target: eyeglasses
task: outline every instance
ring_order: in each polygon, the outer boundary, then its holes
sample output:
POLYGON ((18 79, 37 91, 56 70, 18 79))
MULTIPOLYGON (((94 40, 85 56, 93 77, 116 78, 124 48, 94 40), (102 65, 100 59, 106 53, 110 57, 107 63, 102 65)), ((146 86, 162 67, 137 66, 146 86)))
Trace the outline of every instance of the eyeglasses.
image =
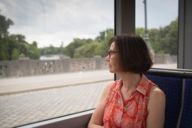
POLYGON ((112 54, 115 54, 120 52, 118 51, 109 50, 106 55, 107 56, 111 57, 112 54))

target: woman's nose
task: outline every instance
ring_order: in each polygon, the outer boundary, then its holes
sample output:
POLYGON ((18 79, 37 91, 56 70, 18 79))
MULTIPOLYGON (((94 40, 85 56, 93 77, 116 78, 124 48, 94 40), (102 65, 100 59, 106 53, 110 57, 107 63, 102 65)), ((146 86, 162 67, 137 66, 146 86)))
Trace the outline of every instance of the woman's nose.
POLYGON ((109 61, 109 55, 108 55, 106 56, 105 57, 105 61, 109 61))

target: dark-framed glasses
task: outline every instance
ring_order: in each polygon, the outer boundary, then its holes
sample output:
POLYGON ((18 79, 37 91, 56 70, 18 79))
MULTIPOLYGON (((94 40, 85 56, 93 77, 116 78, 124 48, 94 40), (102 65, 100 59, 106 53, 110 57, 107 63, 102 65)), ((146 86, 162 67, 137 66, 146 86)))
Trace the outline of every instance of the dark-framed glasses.
POLYGON ((110 50, 109 50, 106 55, 107 56, 111 57, 112 54, 120 53, 118 52, 120 51, 110 50))

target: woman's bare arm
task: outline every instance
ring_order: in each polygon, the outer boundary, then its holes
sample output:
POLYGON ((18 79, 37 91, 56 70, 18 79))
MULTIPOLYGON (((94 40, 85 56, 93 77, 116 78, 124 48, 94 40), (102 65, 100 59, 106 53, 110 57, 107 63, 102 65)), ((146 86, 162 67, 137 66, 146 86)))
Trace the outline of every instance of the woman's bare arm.
POLYGON ((104 90, 102 94, 99 102, 94 112, 95 113, 93 113, 88 125, 88 128, 104 128, 103 125, 103 118, 106 101, 106 99, 110 91, 111 85, 111 84, 107 86, 104 90))
POLYGON ((148 111, 147 124, 147 128, 164 128, 165 112, 165 105, 166 99, 165 95, 163 91, 157 87, 153 87, 151 92, 150 95, 148 107, 148 111))

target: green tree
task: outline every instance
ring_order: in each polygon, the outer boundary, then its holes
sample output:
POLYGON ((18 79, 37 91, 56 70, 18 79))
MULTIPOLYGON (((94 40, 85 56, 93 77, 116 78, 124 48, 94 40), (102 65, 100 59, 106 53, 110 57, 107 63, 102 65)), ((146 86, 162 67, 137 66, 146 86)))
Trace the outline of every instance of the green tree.
POLYGON ((88 44, 86 43, 90 43, 94 40, 90 39, 82 39, 77 38, 73 39, 73 40, 69 45, 64 48, 64 54, 68 55, 69 57, 74 58, 74 56, 76 49, 82 46, 88 44))
POLYGON ((11 59, 10 54, 10 50, 9 52, 10 46, 10 44, 8 40, 6 39, 8 35, 8 30, 11 24, 12 25, 13 25, 13 21, 0 14, 0 60, 8 60, 10 57, 11 59))
POLYGON ((7 39, 0 39, 0 60, 8 60, 9 56, 8 49, 8 45, 9 45, 7 41, 5 40, 7 39))
POLYGON ((99 49, 101 45, 101 44, 97 42, 93 42, 91 43, 87 43, 76 49, 74 55, 75 58, 86 57, 90 58, 91 57, 95 57, 93 56, 99 55, 99 49))
POLYGON ((7 18, 4 16, 0 14, 0 38, 5 38, 8 34, 8 30, 11 24, 12 26, 14 24, 12 20, 8 18, 7 18))
POLYGON ((12 52, 11 59, 13 60, 15 60, 19 59, 20 55, 20 51, 18 49, 14 48, 12 52))
POLYGON ((148 31, 149 37, 149 41, 151 45, 151 46, 155 53, 159 53, 161 49, 159 41, 159 30, 155 28, 153 28, 148 31))
POLYGON ((0 15, 0 60, 14 60, 19 59, 20 55, 28 57, 32 59, 38 59, 40 55, 39 52, 36 41, 35 43, 34 41, 31 45, 25 41, 25 36, 20 34, 12 34, 10 35, 8 31, 9 27, 14 24, 12 20, 5 17, 6 16, 0 15))
MULTIPOLYGON (((13 34, 9 36, 8 39, 13 43, 9 45, 13 45, 13 48, 17 48, 20 52, 20 53, 24 53, 22 54, 27 55, 27 46, 28 44, 25 40, 25 36, 20 34, 13 34)), ((12 50, 11 48, 10 50, 12 50)))
POLYGON ((140 28, 136 28, 136 34, 142 37, 144 37, 144 28, 138 27, 140 28))
POLYGON ((163 45, 162 47, 165 53, 168 53, 172 55, 176 55, 177 53, 178 35, 177 30, 178 32, 178 24, 177 20, 173 21, 172 21, 169 26, 167 26, 163 29, 166 29, 163 31, 167 31, 167 33, 164 38, 164 40, 165 42, 162 41, 162 45, 163 45))
POLYGON ((94 39, 83 39, 75 38, 69 45, 64 48, 64 53, 72 58, 77 57, 86 57, 101 56, 103 57, 108 49, 108 41, 112 38, 114 34, 114 30, 112 29, 107 29, 105 30, 100 32, 98 36, 93 40, 94 39))
POLYGON ((27 49, 28 53, 28 57, 31 59, 39 59, 40 57, 40 52, 37 46, 37 42, 34 41, 33 43, 28 45, 28 51, 27 49))
POLYGON ((177 19, 173 21, 168 25, 164 27, 162 27, 158 29, 150 29, 149 32, 149 37, 153 50, 154 48, 155 53, 159 53, 175 55, 177 54, 178 35, 177 32, 178 34, 178 19, 177 19))
POLYGON ((43 55, 51 55, 60 54, 61 48, 55 47, 51 45, 48 47, 40 48, 39 51, 40 49, 40 54, 43 55))
POLYGON ((109 28, 105 30, 100 32, 99 36, 97 38, 96 36, 96 40, 95 38, 96 42, 100 42, 101 44, 99 51, 99 55, 103 57, 105 56, 108 49, 108 43, 110 39, 114 36, 114 30, 110 28, 109 28))

